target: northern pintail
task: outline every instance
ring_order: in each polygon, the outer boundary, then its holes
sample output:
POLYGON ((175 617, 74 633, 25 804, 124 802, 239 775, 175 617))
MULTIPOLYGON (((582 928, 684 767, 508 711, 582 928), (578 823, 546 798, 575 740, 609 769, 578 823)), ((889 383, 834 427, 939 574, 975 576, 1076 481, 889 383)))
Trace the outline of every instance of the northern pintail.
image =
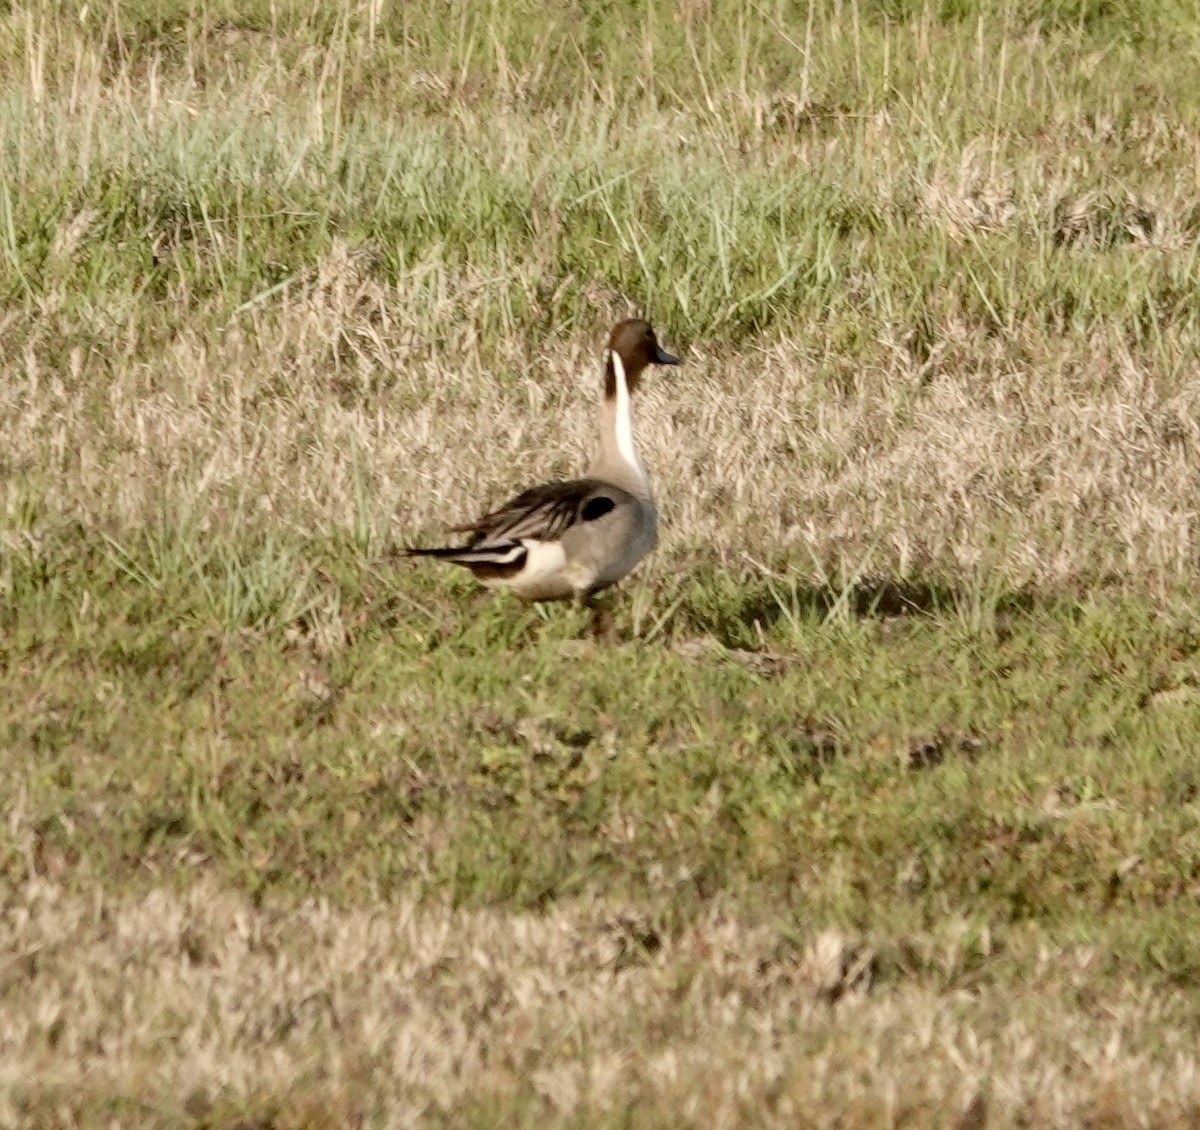
POLYGON ((614 326, 606 350, 604 393, 600 407, 600 447, 584 478, 538 485, 521 492, 502 507, 452 531, 467 535, 464 545, 432 548, 405 548, 406 555, 435 557, 467 568, 487 587, 509 589, 526 602, 575 598, 582 601, 627 575, 657 543, 657 511, 650 484, 635 444, 630 399, 644 370, 652 364, 677 366, 681 359, 661 349, 651 326, 645 320, 631 319, 614 326))

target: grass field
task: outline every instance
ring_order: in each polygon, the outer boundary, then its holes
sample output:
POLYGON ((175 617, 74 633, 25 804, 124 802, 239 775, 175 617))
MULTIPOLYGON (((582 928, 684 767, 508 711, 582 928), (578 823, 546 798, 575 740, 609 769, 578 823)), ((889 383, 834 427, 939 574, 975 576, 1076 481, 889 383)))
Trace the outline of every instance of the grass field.
POLYGON ((1200 621, 1192 589, 1200 572, 1200 84, 1200 16, 1191 0, 249 0, 48 0, 0 9, 0 1127, 237 1130, 366 1127, 1186 1128, 1200 1123, 1200 621), (687 365, 647 384, 637 423, 664 515, 660 550, 610 598, 611 631, 597 635, 577 608, 528 609, 393 552, 541 477, 576 473, 587 459, 606 328, 631 312, 646 313, 687 365))

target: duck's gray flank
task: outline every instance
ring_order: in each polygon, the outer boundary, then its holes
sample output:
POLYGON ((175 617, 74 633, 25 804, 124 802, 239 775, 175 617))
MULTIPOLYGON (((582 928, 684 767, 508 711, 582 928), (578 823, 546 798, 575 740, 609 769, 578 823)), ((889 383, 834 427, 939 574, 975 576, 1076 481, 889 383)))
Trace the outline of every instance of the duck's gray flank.
POLYGON ((585 478, 542 484, 521 492, 502 507, 453 530, 468 535, 463 545, 431 548, 406 548, 406 554, 439 558, 466 567, 486 586, 509 588, 526 601, 585 598, 627 575, 657 542, 657 513, 650 485, 636 447, 632 419, 632 394, 648 365, 677 365, 680 359, 662 350, 649 323, 633 318, 614 326, 606 351, 599 449, 585 478))

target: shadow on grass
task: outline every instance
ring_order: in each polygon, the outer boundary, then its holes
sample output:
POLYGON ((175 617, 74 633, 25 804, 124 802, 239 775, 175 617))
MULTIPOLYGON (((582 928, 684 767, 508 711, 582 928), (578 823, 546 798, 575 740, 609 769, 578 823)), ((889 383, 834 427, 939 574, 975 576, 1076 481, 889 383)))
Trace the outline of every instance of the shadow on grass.
POLYGON ((784 577, 740 581, 713 573, 697 578, 679 606, 675 626, 685 632, 711 635, 726 646, 744 646, 758 642, 762 635, 784 625, 818 625, 830 622, 884 621, 913 616, 952 619, 970 628, 1002 628, 1014 618, 1047 613, 1074 616, 1078 611, 1078 594, 1030 585, 1010 586, 977 578, 899 578, 884 576, 866 577, 847 583, 813 583, 784 577))

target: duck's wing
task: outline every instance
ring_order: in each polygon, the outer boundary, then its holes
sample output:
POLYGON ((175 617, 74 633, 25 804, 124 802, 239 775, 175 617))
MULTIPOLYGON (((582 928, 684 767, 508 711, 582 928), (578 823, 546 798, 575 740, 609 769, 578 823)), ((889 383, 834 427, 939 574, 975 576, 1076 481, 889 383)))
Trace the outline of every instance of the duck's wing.
POLYGON ((631 496, 622 489, 593 478, 585 478, 539 485, 522 492, 497 509, 470 523, 452 528, 454 532, 469 534, 471 547, 511 544, 520 540, 557 541, 572 527, 580 523, 594 521, 610 512, 631 496))
POLYGON ((519 567, 524 560, 527 542, 558 542, 573 526, 598 520, 634 497, 624 490, 596 479, 586 478, 539 485, 520 493, 501 507, 469 523, 451 528, 452 532, 468 534, 465 545, 424 549, 409 548, 405 551, 412 555, 435 556, 465 565, 491 565, 509 568, 519 567))

